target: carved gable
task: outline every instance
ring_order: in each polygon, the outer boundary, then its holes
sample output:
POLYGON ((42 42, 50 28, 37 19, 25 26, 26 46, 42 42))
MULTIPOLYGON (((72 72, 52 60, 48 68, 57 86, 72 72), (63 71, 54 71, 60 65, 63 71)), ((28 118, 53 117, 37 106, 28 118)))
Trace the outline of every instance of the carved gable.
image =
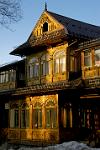
POLYGON ((35 38, 45 33, 50 33, 50 32, 58 30, 64 28, 62 24, 61 24, 50 15, 49 14, 49 13, 45 11, 45 13, 44 11, 37 23, 34 29, 33 30, 31 35, 30 38, 31 40, 31 36, 33 39, 33 35, 35 38))

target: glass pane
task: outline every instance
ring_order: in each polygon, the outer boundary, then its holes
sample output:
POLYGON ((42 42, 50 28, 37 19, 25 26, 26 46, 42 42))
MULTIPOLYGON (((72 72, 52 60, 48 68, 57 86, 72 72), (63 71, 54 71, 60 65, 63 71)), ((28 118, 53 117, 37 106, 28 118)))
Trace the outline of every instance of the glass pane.
POLYGON ((56 109, 52 108, 51 111, 51 128, 55 128, 57 125, 57 114, 56 109))
POLYGON ((59 59, 55 59, 54 64, 54 71, 55 73, 59 73, 59 59))
POLYGON ((34 109, 33 114, 33 124, 34 128, 37 128, 38 126, 37 122, 38 120, 38 114, 36 109, 34 109))
POLYGON ((46 75, 50 74, 49 73, 49 63, 50 62, 46 61, 46 75))
POLYGON ((46 65, 44 60, 42 63, 41 61, 41 75, 45 75, 46 73, 46 65))
POLYGON ((91 53, 87 51, 84 53, 84 65, 88 67, 91 66, 92 66, 92 60, 91 53))
POLYGON ((30 121, 29 116, 29 110, 22 110, 21 113, 21 127, 24 128, 28 128, 29 126, 29 119, 30 121))
POLYGON ((74 57, 73 56, 70 56, 70 71, 74 71, 74 64, 75 66, 74 57))
POLYGON ((95 51, 95 64, 96 66, 100 66, 100 49, 96 50, 95 51))
POLYGON ((38 113, 38 127, 41 128, 42 126, 42 112, 39 108, 38 113))
POLYGON ((11 109, 10 112, 10 128, 14 128, 14 115, 15 117, 14 109, 11 109))
POLYGON ((36 128, 41 128, 42 126, 42 110, 40 109, 34 109, 33 114, 33 127, 36 128))
POLYGON ((14 70, 10 70, 9 77, 10 75, 10 81, 15 81, 16 77, 16 74, 14 70))
POLYGON ((21 113, 21 128, 25 128, 26 124, 25 119, 25 110, 22 110, 21 113))
POLYGON ((48 108, 46 111, 46 127, 49 128, 50 126, 50 110, 48 108))
POLYGON ((32 78, 33 74, 33 66, 31 65, 29 66, 28 67, 28 77, 31 78, 32 78))
POLYGON ((29 115, 29 110, 26 110, 26 115, 25 113, 26 121, 26 126, 28 129, 29 125, 29 120, 30 122, 29 115))
POLYGON ((8 70, 6 73, 6 82, 8 82, 9 81, 8 70))
POLYGON ((34 64, 33 71, 33 76, 35 77, 39 76, 39 64, 37 63, 38 64, 34 64))
POLYGON ((60 72, 65 72, 66 70, 66 61, 65 57, 61 57, 63 58, 60 58, 60 72))
POLYGON ((49 109, 50 108, 46 109, 46 127, 49 128, 55 128, 57 125, 57 112, 55 108, 51 108, 49 109))
POLYGON ((17 110, 15 110, 15 127, 16 129, 19 125, 19 111, 17 110))
POLYGON ((41 75, 43 75, 43 63, 41 63, 41 75))

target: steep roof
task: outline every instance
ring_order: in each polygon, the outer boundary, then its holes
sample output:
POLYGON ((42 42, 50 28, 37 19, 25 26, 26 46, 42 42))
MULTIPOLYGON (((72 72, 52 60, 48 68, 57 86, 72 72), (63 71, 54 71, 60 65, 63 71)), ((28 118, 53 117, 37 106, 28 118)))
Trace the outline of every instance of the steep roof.
POLYGON ((4 64, 0 65, 0 71, 5 71, 5 70, 14 68, 19 65, 24 64, 25 64, 25 59, 20 59, 22 60, 18 60, 4 64))
POLYGON ((80 21, 67 17, 61 15, 48 11, 47 12, 59 22, 64 25, 64 26, 68 31, 69 34, 74 35, 81 37, 82 35, 82 37, 86 37, 92 39, 90 38, 95 38, 100 37, 100 27, 95 25, 90 24, 80 21))
MULTIPOLYGON (((95 25, 90 24, 80 21, 67 17, 57 14, 53 12, 47 11, 46 10, 44 11, 50 15, 50 16, 56 20, 61 24, 62 24, 67 31, 66 37, 73 36, 71 37, 75 36, 74 37, 87 40, 92 39, 99 38, 100 36, 100 27, 95 25)), ((29 53, 29 48, 31 53, 32 49, 32 45, 29 42, 29 38, 25 43, 21 45, 12 51, 10 54, 14 55, 18 55, 23 56, 29 53), (28 48, 28 52, 27 50, 28 48)))

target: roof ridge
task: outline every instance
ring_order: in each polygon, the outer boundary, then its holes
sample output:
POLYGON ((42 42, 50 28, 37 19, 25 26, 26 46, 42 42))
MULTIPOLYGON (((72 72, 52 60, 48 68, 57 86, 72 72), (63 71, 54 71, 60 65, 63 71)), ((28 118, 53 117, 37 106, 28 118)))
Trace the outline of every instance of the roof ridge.
POLYGON ((53 14, 58 16, 63 17, 67 19, 68 19, 79 22, 85 24, 90 25, 95 27, 99 27, 100 29, 100 26, 93 24, 83 21, 77 19, 73 19, 73 18, 62 15, 56 13, 51 11, 47 11, 48 13, 53 14))

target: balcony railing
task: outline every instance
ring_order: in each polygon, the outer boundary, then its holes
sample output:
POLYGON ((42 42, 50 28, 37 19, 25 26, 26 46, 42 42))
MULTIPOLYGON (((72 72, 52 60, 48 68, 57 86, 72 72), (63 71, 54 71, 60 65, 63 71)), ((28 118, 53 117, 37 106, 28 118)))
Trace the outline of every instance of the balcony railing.
POLYGON ((82 73, 82 77, 85 82, 86 87, 100 87, 100 66, 93 66, 95 67, 91 67, 83 68, 82 73))
POLYGON ((83 72, 82 75, 82 77, 83 79, 96 78, 100 77, 100 65, 99 67, 97 66, 93 66, 95 67, 90 67, 84 68, 82 72, 83 72))

